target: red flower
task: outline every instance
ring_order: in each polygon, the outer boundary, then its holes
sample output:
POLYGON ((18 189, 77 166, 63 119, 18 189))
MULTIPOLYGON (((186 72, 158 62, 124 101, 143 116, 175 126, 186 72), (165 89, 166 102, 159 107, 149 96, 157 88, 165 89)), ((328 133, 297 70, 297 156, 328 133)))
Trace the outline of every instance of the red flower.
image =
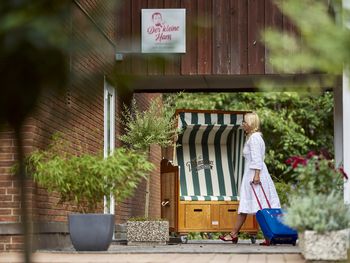
POLYGON ((297 166, 301 164, 301 165, 305 166, 307 164, 307 160, 304 158, 300 156, 295 156, 288 158, 286 161, 286 163, 290 165, 291 163, 293 169, 297 168, 297 166))
POLYGON ((317 154, 316 153, 315 151, 309 151, 307 154, 306 158, 309 159, 310 159, 317 154))

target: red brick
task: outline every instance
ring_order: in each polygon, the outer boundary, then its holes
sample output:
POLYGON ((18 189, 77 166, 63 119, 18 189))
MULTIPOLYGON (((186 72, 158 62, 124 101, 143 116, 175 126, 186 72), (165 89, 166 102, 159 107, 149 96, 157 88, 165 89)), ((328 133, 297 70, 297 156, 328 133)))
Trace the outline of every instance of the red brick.
POLYGON ((16 152, 16 147, 12 146, 8 146, 6 147, 0 147, 0 153, 12 153, 16 152))
POLYGON ((13 183, 10 181, 0 181, 0 188, 7 187, 12 187, 13 183))
POLYGON ((7 188, 6 191, 7 194, 17 194, 15 195, 19 194, 19 189, 17 188, 7 188))
POLYGON ((3 164, 0 163, 0 174, 12 174, 12 167, 14 164, 14 162, 3 162, 3 164))
POLYGON ((14 244, 19 243, 23 243, 24 239, 23 241, 23 236, 12 236, 11 239, 11 243, 14 244))
POLYGON ((14 139, 14 132, 0 132, 0 139, 14 139))
POLYGON ((19 222, 19 217, 17 216, 0 216, 0 222, 19 222))
POLYGON ((5 244, 5 250, 8 251, 22 251, 23 249, 23 245, 21 244, 5 244))
POLYGON ((0 208, 0 215, 11 215, 12 214, 12 210, 10 209, 6 209, 0 208))
POLYGON ((12 201, 13 197, 12 199, 12 195, 0 195, 0 201, 12 201))
POLYGON ((12 209, 12 215, 16 215, 17 216, 21 214, 21 210, 19 209, 12 209))
POLYGON ((18 208, 20 207, 20 203, 18 202, 6 202, 0 201, 0 207, 3 208, 18 208))
POLYGON ((0 180, 3 181, 11 181, 15 179, 15 176, 12 174, 0 174, 0 180))
POLYGON ((0 148, 5 147, 9 147, 14 146, 14 140, 12 139, 0 139, 0 148))
POLYGON ((11 237, 9 236, 1 236, 0 234, 0 243, 10 243, 11 241, 11 237))
POLYGON ((0 161, 14 161, 14 154, 12 153, 0 153, 0 161))

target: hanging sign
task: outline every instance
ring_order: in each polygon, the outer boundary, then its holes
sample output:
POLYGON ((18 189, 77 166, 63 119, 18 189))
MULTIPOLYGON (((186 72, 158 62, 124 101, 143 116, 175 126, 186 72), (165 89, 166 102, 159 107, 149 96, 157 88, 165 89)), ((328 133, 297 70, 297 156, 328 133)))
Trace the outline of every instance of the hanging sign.
POLYGON ((141 45, 142 53, 186 53, 186 46, 185 17, 186 13, 185 9, 142 9, 142 17, 141 19, 142 23, 141 27, 142 43, 141 45))

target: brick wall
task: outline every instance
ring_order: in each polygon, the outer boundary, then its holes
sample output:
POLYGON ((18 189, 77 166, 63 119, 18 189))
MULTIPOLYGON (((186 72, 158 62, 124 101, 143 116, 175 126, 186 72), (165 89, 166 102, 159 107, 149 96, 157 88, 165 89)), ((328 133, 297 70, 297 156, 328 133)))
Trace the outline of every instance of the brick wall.
MULTIPOLYGON (((0 132, 0 224, 9 223, 15 224, 21 221, 20 208, 20 191, 18 187, 18 182, 16 177, 11 171, 17 157, 17 151, 16 153, 17 144, 14 131, 9 127, 5 125, 0 132)), ((27 154, 33 150, 33 140, 36 129, 33 118, 29 118, 22 128, 22 134, 24 153, 27 154)), ((16 234, 17 235, 0 235, 0 250, 7 250, 12 251, 21 249, 22 237, 16 234)), ((32 210, 33 206, 33 193, 34 187, 32 182, 29 179, 26 183, 27 194, 26 199, 29 209, 29 216, 32 216, 33 212, 32 210)))
MULTIPOLYGON (((73 42, 76 46, 71 59, 71 81, 66 89, 64 94, 57 94, 51 91, 46 93, 41 99, 38 109, 34 117, 36 121, 37 129, 35 136, 35 147, 44 148, 48 144, 53 133, 60 132, 72 143, 72 152, 82 152, 98 153, 103 151, 104 127, 104 72, 111 72, 114 61, 114 48, 109 41, 99 30, 96 26, 84 12, 87 7, 89 12, 93 13, 92 17, 102 16, 105 15, 105 19, 109 17, 105 8, 109 1, 99 1, 99 4, 87 6, 83 4, 90 4, 94 1, 84 1, 81 6, 73 4, 72 15, 73 13, 72 30, 73 42)), ((75 208, 67 205, 57 205, 58 198, 58 194, 49 194, 43 189, 38 188, 36 192, 36 213, 38 221, 56 221, 54 222, 66 221, 66 217, 68 213, 75 210, 75 208)))
MULTIPOLYGON (((39 104, 36 110, 23 128, 24 145, 25 153, 29 153, 34 149, 47 147, 54 132, 61 132, 73 145, 70 151, 75 152, 85 151, 94 153, 103 151, 103 130, 104 126, 103 107, 104 100, 103 95, 104 80, 105 74, 112 71, 114 62, 114 47, 111 42, 114 37, 113 18, 107 18, 114 12, 107 8, 114 0, 96 1, 72 1, 72 25, 71 30, 74 47, 74 51, 70 58, 70 81, 63 93, 52 91, 46 91, 39 100, 39 104), (104 21, 95 21, 96 25, 90 20, 102 16, 104 21)), ((3 127, 0 133, 0 222, 4 228, 0 228, 0 251, 11 251, 21 249, 22 239, 19 226, 20 218, 20 209, 18 184, 10 169, 16 159, 16 143, 14 139, 14 133, 9 127, 3 127)), ((57 204, 59 198, 58 194, 50 193, 28 181, 27 185, 29 194, 26 198, 31 208, 32 222, 66 222, 68 213, 77 210, 68 204, 61 205, 57 204)), ((123 223, 130 217, 144 215, 144 209, 146 181, 142 181, 136 190, 134 196, 117 205, 116 210, 116 223, 123 223)), ((160 174, 159 167, 161 155, 161 149, 154 145, 151 149, 149 159, 155 164, 155 168, 151 175, 150 203, 149 212, 150 217, 160 217, 160 174)), ((146 109, 151 99, 160 95, 158 94, 136 94, 135 97, 141 109, 146 109)), ((117 92, 116 104, 117 115, 116 119, 120 116, 122 101, 129 101, 132 96, 117 92)), ((116 136, 121 135, 122 127, 116 122, 116 136)), ((116 146, 122 146, 121 141, 116 141, 116 146)))
MULTIPOLYGON (((46 91, 40 99, 38 107, 23 129, 25 153, 29 153, 36 148, 45 148, 49 143, 53 133, 59 131, 66 135, 65 137, 73 143, 72 151, 82 151, 77 145, 82 145, 83 151, 94 152, 103 152, 103 108, 104 76, 112 71, 114 60, 114 46, 112 42, 115 31, 113 27, 114 18, 112 10, 108 9, 112 0, 100 0, 96 6, 90 6, 89 11, 92 15, 87 15, 82 7, 85 3, 90 5, 93 1, 82 1, 82 6, 72 2, 72 21, 70 30, 72 37, 73 52, 70 58, 70 81, 63 94, 55 91, 46 91), (107 26, 99 20, 94 24, 90 17, 96 17, 102 16, 104 21, 111 21, 107 26)), ((14 138, 14 132, 8 127, 2 127, 0 134, 0 225, 0 250, 13 251, 21 248, 22 238, 19 227, 20 217, 19 209, 20 209, 18 186, 16 179, 11 173, 10 168, 16 160, 16 144, 14 138)), ((58 194, 48 194, 46 190, 35 186, 29 181, 27 186, 29 194, 26 198, 33 210, 32 213, 34 222, 59 222, 66 221, 66 215, 71 211, 75 208, 67 205, 57 205, 58 194)))

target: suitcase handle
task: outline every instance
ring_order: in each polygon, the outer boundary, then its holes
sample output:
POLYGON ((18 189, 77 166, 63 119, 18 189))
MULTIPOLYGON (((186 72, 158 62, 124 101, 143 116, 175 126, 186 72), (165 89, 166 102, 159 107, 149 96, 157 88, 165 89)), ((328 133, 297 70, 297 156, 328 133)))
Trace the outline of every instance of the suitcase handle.
MULTIPOLYGON (((250 184, 252 188, 257 201, 259 206, 261 210, 263 209, 261 204, 259 200, 257 195, 253 186, 254 183, 252 182, 250 182, 250 184)), ((260 185, 266 200, 269 207, 270 209, 271 207, 270 203, 267 197, 261 182, 257 183, 260 185)))

